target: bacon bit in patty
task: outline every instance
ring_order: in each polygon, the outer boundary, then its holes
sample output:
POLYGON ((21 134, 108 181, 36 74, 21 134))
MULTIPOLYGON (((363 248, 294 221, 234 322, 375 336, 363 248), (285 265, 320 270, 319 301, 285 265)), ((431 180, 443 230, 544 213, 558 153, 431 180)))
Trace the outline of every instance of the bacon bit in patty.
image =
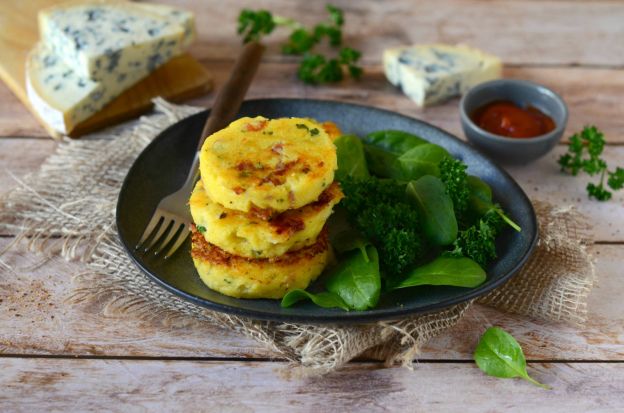
POLYGON ((284 175, 296 164, 298 163, 298 160, 294 160, 286 163, 285 164, 280 161, 275 167, 273 171, 271 172, 259 182, 258 186, 262 185, 269 182, 273 183, 273 185, 277 186, 283 184, 285 181, 284 175))
POLYGON ((275 211, 273 209, 269 208, 260 208, 252 204, 250 208, 249 213, 250 216, 258 218, 264 221, 268 221, 269 220, 273 217, 275 216, 275 211))
POLYGON ((295 215, 297 214, 290 213, 288 211, 279 215, 274 219, 270 221, 271 226, 275 229, 275 234, 281 235, 285 233, 289 236, 297 232, 301 231, 305 228, 305 224, 303 220, 295 215))
POLYGON ((338 184, 334 181, 327 189, 322 192, 317 200, 305 206, 316 210, 320 210, 326 205, 334 199, 338 199, 339 200, 343 198, 343 195, 338 184))
POLYGON ((282 143, 277 143, 271 147, 271 151, 278 154, 282 154, 283 153, 283 149, 284 147, 282 143))
POLYGON ((321 123, 324 130, 329 136, 332 140, 333 140, 341 135, 341 132, 337 125, 333 122, 329 121, 321 123))
POLYGON ((236 187, 232 189, 237 195, 239 195, 245 192, 247 190, 239 186, 236 187))
POLYGON ((301 261, 306 261, 327 250, 328 246, 328 231, 326 225, 318 236, 315 244, 275 257, 267 258, 249 258, 231 254, 216 246, 207 242, 204 236, 198 232, 195 226, 191 226, 192 236, 192 248, 191 253, 193 258, 206 261, 211 264, 230 266, 234 266, 239 265, 244 262, 270 263, 276 265, 287 265, 301 261))
POLYGON ((239 171, 244 171, 254 169, 254 166, 251 161, 241 161, 236 165, 236 169, 239 171))
POLYGON ((227 217, 227 213, 223 212, 219 215, 219 219, 223 219, 227 217))
POLYGON ((324 162, 322 161, 321 160, 318 164, 318 167, 323 167, 324 166, 324 162))
POLYGON ((305 174, 308 174, 310 171, 311 170, 309 166, 307 165, 306 165, 302 168, 301 172, 305 174))
POLYGON ((267 120, 263 120, 261 121, 257 121, 251 122, 245 125, 244 128, 245 131, 259 131, 265 128, 268 122, 267 120))

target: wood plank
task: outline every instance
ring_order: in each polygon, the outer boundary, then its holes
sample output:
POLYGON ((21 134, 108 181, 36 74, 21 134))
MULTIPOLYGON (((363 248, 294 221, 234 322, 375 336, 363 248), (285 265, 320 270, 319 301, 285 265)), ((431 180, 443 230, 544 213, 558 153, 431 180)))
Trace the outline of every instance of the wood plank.
MULTIPOLYGON (((74 287, 72 276, 85 271, 85 266, 79 262, 67 262, 58 258, 46 260, 37 255, 14 249, 0 257, 0 320, 0 354, 39 354, 148 356, 235 357, 266 357, 270 354, 251 339, 246 339, 235 332, 221 329, 188 318, 174 323, 164 319, 144 321, 121 314, 102 296, 100 301, 86 305, 72 305, 65 300, 74 287), (13 268, 7 271, 6 266, 13 268)), ((0 238, 0 252, 12 239, 0 238)))
POLYGON ((624 369, 622 364, 529 363, 529 372, 537 379, 551 386, 552 390, 546 390, 519 379, 499 379, 486 376, 473 364, 418 364, 413 371, 403 368, 382 368, 377 364, 352 364, 343 370, 326 377, 305 379, 289 377, 289 367, 281 363, 100 360, 41 359, 0 359, 1 377, 0 410, 20 412, 43 411, 175 411, 271 412, 334 411, 342 412, 447 411, 477 412, 490 411, 521 412, 604 412, 624 409, 624 369))
MULTIPOLYGON (((570 2, 554 1, 528 1, 450 0, 426 1, 396 0, 382 6, 375 0, 350 1, 337 0, 332 3, 344 9, 346 21, 344 31, 345 43, 363 51, 363 60, 376 63, 385 48, 404 44, 433 42, 466 43, 498 55, 508 64, 574 64, 623 66, 624 62, 624 43, 620 41, 624 36, 624 3, 614 1, 570 2)), ((200 58, 231 58, 231 52, 241 43, 235 32, 238 13, 244 8, 266 8, 276 14, 297 19, 308 25, 314 25, 327 18, 323 2, 277 0, 261 3, 245 0, 228 1, 228 7, 204 7, 200 1, 180 0, 174 3, 194 11, 198 20, 199 38, 192 50, 200 58)), ((275 54, 279 54, 279 46, 290 32, 286 29, 278 30, 267 39, 275 54)), ((172 0, 157 0, 164 3, 172 3, 172 0)))
MULTIPOLYGON (((69 305, 64 299, 73 288, 71 276, 85 270, 79 263, 67 263, 59 259, 52 259, 42 267, 34 269, 18 269, 33 266, 41 260, 33 255, 12 251, 0 257, 5 264, 18 268, 12 272, 0 273, 0 347, 0 353, 29 355, 104 356, 177 357, 267 357, 271 355, 256 343, 235 333, 198 323, 187 325, 185 318, 174 324, 161 320, 143 321, 132 315, 121 314, 112 307, 106 307, 102 302, 86 306, 69 305)), ((420 359, 446 359, 469 360, 480 335, 489 325, 499 325, 511 332, 524 347, 528 358, 540 360, 560 359, 581 360, 622 360, 624 356, 624 301, 619 299, 624 293, 624 286, 621 282, 621 258, 624 254, 624 245, 600 245, 593 248, 596 254, 599 281, 590 299, 590 319, 586 326, 576 327, 540 322, 502 313, 485 307, 476 307, 469 311, 464 321, 444 335, 434 340, 423 349, 420 359)), ((0 251, 6 244, 9 239, 0 239, 0 251)))
MULTIPOLYGON (((454 99, 442 105, 424 109, 419 108, 398 90, 387 82, 379 65, 368 66, 360 83, 348 80, 337 85, 323 86, 306 86, 296 78, 296 64, 264 61, 248 94, 248 99, 279 97, 326 99, 350 102, 393 110, 429 122, 463 138, 457 108, 459 100, 454 99)), ((507 67, 504 73, 506 77, 532 80, 552 88, 563 96, 570 109, 570 117, 565 137, 579 130, 586 124, 595 124, 604 131, 609 142, 624 143, 624 110, 621 102, 624 95, 624 70, 576 68, 533 68, 525 67, 515 68, 507 67)), ((38 126, 36 121, 20 104, 4 85, 0 85, 0 136, 45 136, 45 132, 38 126)), ((202 62, 214 76, 216 88, 223 84, 232 66, 232 61, 203 60, 202 62)), ((213 93, 201 98, 192 100, 188 103, 209 108, 215 98, 213 93)))
POLYGON ((21 178, 25 175, 36 171, 46 158, 52 154, 58 143, 50 139, 14 139, 0 138, 0 196, 4 193, 17 186, 17 182, 13 179, 12 174, 16 177, 21 178))

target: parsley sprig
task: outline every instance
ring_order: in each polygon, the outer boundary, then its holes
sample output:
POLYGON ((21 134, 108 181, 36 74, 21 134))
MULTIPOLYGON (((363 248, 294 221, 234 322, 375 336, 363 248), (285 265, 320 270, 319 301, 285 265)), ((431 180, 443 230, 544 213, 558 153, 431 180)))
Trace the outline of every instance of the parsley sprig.
POLYGON ((362 75, 362 68, 357 65, 361 52, 342 45, 342 27, 344 23, 344 15, 342 10, 332 5, 328 4, 326 8, 330 17, 325 21, 309 29, 293 19, 273 15, 268 10, 255 10, 245 9, 241 11, 238 20, 238 32, 243 38, 243 42, 258 41, 264 36, 273 32, 275 28, 279 26, 286 27, 292 30, 287 43, 282 46, 282 54, 303 56, 297 74, 304 83, 315 84, 336 82, 342 80, 346 73, 356 80, 362 75), (338 54, 332 58, 319 53, 314 53, 313 49, 325 39, 331 47, 338 49, 338 54))
POLYGON ((574 176, 583 171, 591 176, 600 175, 600 179, 598 183, 590 183, 586 186, 589 198, 594 198, 600 201, 608 201, 612 196, 612 192, 605 187, 605 178, 607 178, 606 185, 613 190, 618 190, 624 187, 624 168, 618 167, 613 171, 609 171, 606 161, 600 157, 604 149, 605 141, 604 134, 594 126, 586 126, 581 132, 573 135, 570 139, 568 147, 568 152, 560 157, 558 162, 561 166, 562 171, 570 173, 574 176))

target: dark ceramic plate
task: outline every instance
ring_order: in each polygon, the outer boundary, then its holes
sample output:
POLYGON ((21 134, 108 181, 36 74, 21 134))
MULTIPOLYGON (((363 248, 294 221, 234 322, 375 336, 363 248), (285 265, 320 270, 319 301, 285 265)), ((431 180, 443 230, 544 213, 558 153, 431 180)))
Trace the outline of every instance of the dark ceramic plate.
POLYGON ((486 157, 448 133, 424 122, 395 113, 370 107, 327 101, 292 99, 263 99, 247 101, 242 105, 240 116, 262 115, 269 118, 286 117, 311 117, 322 121, 334 120, 344 132, 362 136, 372 131, 383 129, 396 129, 411 132, 444 147, 452 154, 467 164, 469 173, 480 177, 492 187, 495 199, 523 229, 520 234, 508 228, 497 240, 498 259, 488 268, 486 282, 477 288, 440 287, 426 286, 404 289, 383 295, 376 309, 361 312, 319 308, 309 303, 300 303, 290 308, 281 308, 278 300, 259 299, 255 300, 230 298, 210 289, 203 284, 196 272, 190 257, 190 243, 189 239, 168 261, 133 249, 160 199, 179 188, 186 177, 207 112, 196 114, 166 129, 141 153, 131 168, 121 189, 117 207, 117 224, 120 238, 133 260, 150 278, 164 288, 183 298, 216 311, 268 320, 320 323, 334 322, 343 323, 363 322, 400 317, 404 315, 428 312, 466 301, 479 296, 502 284, 516 273, 529 256, 537 240, 537 225, 534 211, 528 198, 513 179, 486 157))

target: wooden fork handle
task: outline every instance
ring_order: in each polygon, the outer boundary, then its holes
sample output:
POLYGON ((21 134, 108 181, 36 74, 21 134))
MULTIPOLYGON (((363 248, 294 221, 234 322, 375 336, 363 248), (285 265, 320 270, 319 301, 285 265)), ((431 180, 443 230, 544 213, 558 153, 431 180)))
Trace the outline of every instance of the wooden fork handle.
POLYGON ((241 53, 236 61, 229 78, 221 88, 211 109, 210 114, 204 126, 198 146, 199 151, 206 137, 228 125, 232 121, 239 110, 246 93, 257 70, 261 60, 265 47, 261 44, 257 42, 250 42, 245 45, 241 53))

